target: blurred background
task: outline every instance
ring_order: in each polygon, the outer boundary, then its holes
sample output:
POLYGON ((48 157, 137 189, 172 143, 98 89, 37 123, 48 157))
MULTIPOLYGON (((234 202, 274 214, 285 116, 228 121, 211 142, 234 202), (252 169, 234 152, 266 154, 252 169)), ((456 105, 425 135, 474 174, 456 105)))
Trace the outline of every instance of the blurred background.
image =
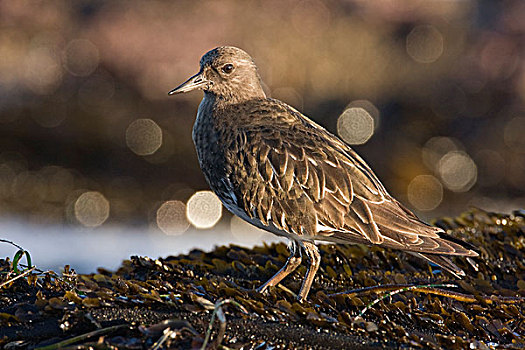
MULTIPOLYGON (((165 255, 231 242, 250 244, 271 239, 229 214, 209 191, 199 168, 190 134, 201 92, 170 97, 166 93, 198 70, 199 57, 218 45, 240 46, 254 57, 269 95, 287 102, 351 144, 364 157, 393 195, 425 219, 446 215, 457 215, 471 206, 505 213, 525 206, 525 1, 348 0, 344 1, 119 1, 113 0, 41 1, 5 0, 0 2, 0 237, 16 241, 51 266, 77 263, 80 270, 106 264, 112 267, 131 254, 165 255)), ((0 255, 9 255, 13 248, 0 245, 0 255)))

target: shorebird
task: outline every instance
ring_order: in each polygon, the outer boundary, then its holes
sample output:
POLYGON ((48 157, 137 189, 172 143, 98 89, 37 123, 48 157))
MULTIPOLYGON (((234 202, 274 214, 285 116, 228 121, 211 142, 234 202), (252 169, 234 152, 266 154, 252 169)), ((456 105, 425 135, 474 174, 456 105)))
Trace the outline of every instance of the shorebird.
POLYGON ((303 250, 308 260, 308 268, 298 295, 300 302, 306 299, 321 261, 316 242, 325 242, 339 244, 357 243, 375 245, 403 250, 434 263, 458 277, 466 274, 445 256, 478 256, 467 243, 449 236, 440 228, 430 226, 420 220, 409 210, 389 194, 372 170, 358 154, 340 139, 286 103, 266 96, 254 61, 244 50, 224 45, 209 51, 201 58, 199 72, 171 91, 170 95, 199 89, 204 91, 204 97, 199 106, 192 134, 201 168, 209 185, 227 209, 244 220, 260 228, 289 239, 290 256, 283 267, 257 290, 263 292, 277 284, 301 264, 303 250))

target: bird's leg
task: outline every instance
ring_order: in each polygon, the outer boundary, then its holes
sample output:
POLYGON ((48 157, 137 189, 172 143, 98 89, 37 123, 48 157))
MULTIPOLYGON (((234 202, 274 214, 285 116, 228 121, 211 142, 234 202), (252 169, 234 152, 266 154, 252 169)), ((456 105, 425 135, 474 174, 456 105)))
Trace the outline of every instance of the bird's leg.
POLYGON ((298 295, 298 300, 301 302, 306 300, 308 294, 321 261, 319 250, 315 244, 311 242, 302 242, 304 249, 308 259, 309 264, 304 280, 298 295))
POLYGON ((289 248, 291 254, 288 258, 285 264, 277 273, 261 286, 257 290, 258 292, 263 293, 270 287, 277 285, 278 283, 297 268, 301 264, 302 258, 301 252, 301 248, 296 241, 291 241, 289 248))

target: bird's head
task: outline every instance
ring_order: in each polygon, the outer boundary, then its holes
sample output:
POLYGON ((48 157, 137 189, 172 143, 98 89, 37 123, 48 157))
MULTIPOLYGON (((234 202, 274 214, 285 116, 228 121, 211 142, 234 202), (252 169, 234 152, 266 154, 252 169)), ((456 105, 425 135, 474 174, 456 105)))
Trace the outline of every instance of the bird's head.
POLYGON ((169 92, 170 95, 200 89, 207 93, 214 94, 217 98, 234 102, 241 102, 247 100, 258 98, 264 98, 265 94, 262 88, 260 78, 257 72, 257 68, 252 58, 244 51, 238 48, 229 46, 222 46, 214 49, 206 53, 200 60, 200 71, 179 86, 169 92))

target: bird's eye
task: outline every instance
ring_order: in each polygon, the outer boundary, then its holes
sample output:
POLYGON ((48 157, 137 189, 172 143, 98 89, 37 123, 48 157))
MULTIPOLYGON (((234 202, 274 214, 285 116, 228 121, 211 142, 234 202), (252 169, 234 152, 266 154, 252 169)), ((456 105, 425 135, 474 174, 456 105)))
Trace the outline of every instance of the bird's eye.
POLYGON ((221 69, 224 73, 229 74, 233 71, 234 67, 232 64, 225 64, 221 69))

